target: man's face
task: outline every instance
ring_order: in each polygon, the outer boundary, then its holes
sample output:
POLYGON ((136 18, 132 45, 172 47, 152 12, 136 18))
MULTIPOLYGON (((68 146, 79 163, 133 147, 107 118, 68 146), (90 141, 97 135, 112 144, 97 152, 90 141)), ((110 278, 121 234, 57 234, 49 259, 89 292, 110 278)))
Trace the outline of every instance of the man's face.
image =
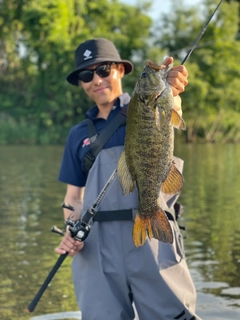
MULTIPOLYGON (((79 80, 81 85, 85 91, 88 96, 93 99, 98 106, 102 106, 112 104, 117 97, 122 93, 121 79, 124 75, 124 64, 111 64, 111 70, 109 76, 105 77, 104 78, 100 76, 94 71, 93 79, 89 82, 84 82, 79 80)), ((103 63, 92 65, 86 69, 94 69, 103 64, 103 63)))

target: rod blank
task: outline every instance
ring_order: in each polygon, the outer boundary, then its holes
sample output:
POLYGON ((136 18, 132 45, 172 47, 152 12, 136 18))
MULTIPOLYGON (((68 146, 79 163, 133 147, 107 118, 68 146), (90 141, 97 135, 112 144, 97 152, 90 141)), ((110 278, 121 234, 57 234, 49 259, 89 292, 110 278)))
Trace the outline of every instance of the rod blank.
POLYGON ((35 308, 41 297, 47 288, 52 279, 65 259, 68 255, 68 251, 66 254, 60 255, 57 261, 52 269, 49 274, 45 281, 32 301, 29 305, 27 309, 28 312, 32 312, 35 308))

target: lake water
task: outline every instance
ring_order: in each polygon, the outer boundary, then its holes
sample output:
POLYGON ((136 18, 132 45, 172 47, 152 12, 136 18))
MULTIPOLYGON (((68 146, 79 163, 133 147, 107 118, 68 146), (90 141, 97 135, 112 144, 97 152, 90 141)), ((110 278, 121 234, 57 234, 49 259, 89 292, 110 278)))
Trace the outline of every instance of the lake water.
MULTIPOLYGON (((51 226, 56 225, 62 229, 64 223, 61 205, 65 192, 65 186, 56 180, 62 155, 63 147, 55 146, 44 147, 28 146, 6 146, 0 148, 0 238, 1 242, 0 253, 1 260, 0 267, 0 320, 15 320, 46 319, 75 319, 79 315, 71 281, 70 257, 66 259, 42 297, 32 315, 26 312, 27 307, 37 292, 58 258, 54 251, 60 240, 60 236, 50 232, 51 226)), ((184 206, 184 213, 179 222, 187 228, 184 234, 187 261, 198 293, 197 314, 205 320, 240 319, 240 159, 240 145, 178 145, 174 153, 185 160, 184 176, 185 182, 180 201, 184 206)))

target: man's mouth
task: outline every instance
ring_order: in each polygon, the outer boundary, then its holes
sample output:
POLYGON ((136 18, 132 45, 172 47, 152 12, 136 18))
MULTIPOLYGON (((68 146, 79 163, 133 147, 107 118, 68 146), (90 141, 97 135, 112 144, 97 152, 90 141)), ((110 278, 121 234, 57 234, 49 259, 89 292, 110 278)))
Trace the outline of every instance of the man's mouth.
POLYGON ((99 88, 93 91, 97 93, 102 92, 106 89, 108 88, 106 87, 103 87, 99 88))

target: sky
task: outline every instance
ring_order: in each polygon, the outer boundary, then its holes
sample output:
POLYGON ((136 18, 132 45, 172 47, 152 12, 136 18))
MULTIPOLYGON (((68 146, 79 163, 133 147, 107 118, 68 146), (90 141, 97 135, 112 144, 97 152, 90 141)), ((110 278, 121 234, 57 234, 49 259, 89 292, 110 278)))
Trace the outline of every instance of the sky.
MULTIPOLYGON (((162 13, 166 13, 170 12, 170 10, 172 2, 171 0, 152 0, 152 8, 149 14, 152 18, 153 19, 157 19, 162 13)), ((203 0, 184 0, 184 5, 197 6, 195 5, 199 4, 203 3, 203 0)), ((138 5, 136 4, 140 1, 138 0, 119 0, 122 2, 131 5, 138 5)), ((177 1, 179 0, 174 0, 177 1)))

